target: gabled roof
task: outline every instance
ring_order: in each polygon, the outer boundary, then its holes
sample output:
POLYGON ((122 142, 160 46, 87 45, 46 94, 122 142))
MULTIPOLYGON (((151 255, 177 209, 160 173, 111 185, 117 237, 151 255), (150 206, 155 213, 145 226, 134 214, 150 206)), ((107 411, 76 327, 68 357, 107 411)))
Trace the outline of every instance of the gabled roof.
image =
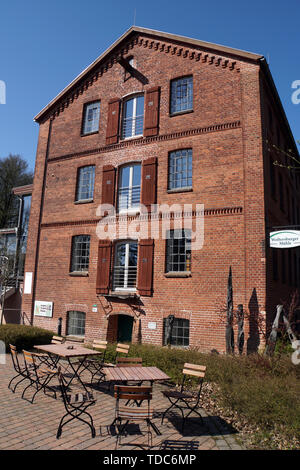
POLYGON ((173 41, 179 43, 202 48, 209 51, 225 55, 233 56, 242 60, 248 60, 256 62, 264 58, 262 55, 252 53, 241 50, 199 40, 173 34, 135 26, 133 26, 128 30, 91 64, 85 69, 66 87, 45 107, 34 117, 34 121, 39 121, 45 114, 52 107, 73 88, 91 71, 99 64, 107 58, 110 53, 114 50, 125 40, 127 40, 136 33, 140 33, 159 38, 173 41))

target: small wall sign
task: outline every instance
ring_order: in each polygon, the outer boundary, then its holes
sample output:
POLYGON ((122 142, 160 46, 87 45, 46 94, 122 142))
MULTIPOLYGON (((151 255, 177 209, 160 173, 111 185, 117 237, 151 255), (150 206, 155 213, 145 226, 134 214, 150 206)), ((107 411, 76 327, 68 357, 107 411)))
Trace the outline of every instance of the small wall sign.
POLYGON ((290 230, 286 229, 288 230, 275 231, 270 233, 270 247, 273 248, 291 248, 295 247, 300 246, 300 231, 298 230, 290 230))
POLYGON ((40 316, 52 318, 53 314, 53 302, 39 301, 35 301, 34 311, 34 315, 36 316, 40 316))
POLYGON ((24 290, 24 294, 31 294, 32 279, 33 273, 31 272, 27 272, 25 273, 24 290))
POLYGON ((92 312, 96 312, 95 313, 98 311, 97 306, 95 303, 92 307, 92 312))
POLYGON ((150 329, 155 330, 157 326, 157 323, 155 322, 148 322, 148 329, 150 329))

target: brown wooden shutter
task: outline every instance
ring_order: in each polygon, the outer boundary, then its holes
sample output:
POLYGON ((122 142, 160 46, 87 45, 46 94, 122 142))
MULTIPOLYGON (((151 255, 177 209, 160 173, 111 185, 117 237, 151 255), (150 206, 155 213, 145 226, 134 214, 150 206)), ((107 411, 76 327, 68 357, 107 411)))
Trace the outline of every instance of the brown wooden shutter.
POLYGON ((156 169, 157 165, 157 157, 152 157, 142 162, 142 173, 141 196, 141 203, 146 206, 150 209, 151 204, 155 204, 156 200, 156 181, 157 173, 156 169))
POLYGON ((115 169, 116 168, 111 165, 107 165, 103 166, 102 188, 102 204, 109 204, 114 205, 115 197, 115 169))
POLYGON ((112 242, 109 240, 99 240, 98 251, 97 277, 96 284, 96 294, 108 294, 110 285, 110 270, 111 260, 112 242))
POLYGON ((108 117, 107 122, 106 141, 106 145, 114 144, 118 142, 119 121, 120 107, 120 102, 121 102, 119 98, 115 98, 111 100, 110 100, 108 104, 108 117))
POLYGON ((154 240, 152 239, 144 239, 139 241, 138 264, 138 281, 137 285, 138 289, 140 295, 147 296, 151 296, 153 289, 153 262, 154 240))
POLYGON ((145 111, 144 132, 144 137, 157 135, 159 131, 159 105, 160 91, 160 87, 156 87, 150 89, 146 91, 145 104, 145 111))

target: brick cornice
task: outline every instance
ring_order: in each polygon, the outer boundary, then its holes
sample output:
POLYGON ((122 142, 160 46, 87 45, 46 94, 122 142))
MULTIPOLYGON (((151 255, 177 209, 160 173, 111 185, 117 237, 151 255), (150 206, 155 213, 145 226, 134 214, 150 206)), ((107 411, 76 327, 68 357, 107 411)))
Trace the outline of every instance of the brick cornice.
MULTIPOLYGON (((151 220, 151 217, 160 219, 167 218, 175 219, 184 216, 188 216, 195 217, 196 215, 200 215, 200 211, 192 211, 187 213, 177 212, 172 213, 171 216, 168 214, 161 214, 161 212, 158 216, 150 213, 139 216, 122 216, 116 215, 116 217, 99 218, 95 219, 78 220, 62 221, 46 223, 42 223, 41 228, 53 228, 71 226, 81 226, 96 225, 103 220, 103 223, 119 223, 126 220, 128 221, 132 221, 136 219, 145 220, 151 220)), ((234 207, 212 208, 204 209, 204 217, 217 216, 229 216, 242 215, 243 211, 243 207, 239 206, 232 206, 234 207)))
POLYGON ((217 124, 199 128, 195 128, 149 137, 143 137, 131 140, 123 141, 115 144, 82 151, 53 157, 48 159, 48 163, 55 162, 62 160, 70 159, 93 155, 94 154, 105 153, 125 148, 145 145, 153 143, 171 140, 209 133, 241 128, 241 121, 235 121, 233 122, 217 124))
POLYGON ((235 60, 205 51, 194 45, 189 46, 175 44, 162 40, 154 40, 143 37, 139 34, 136 34, 115 52, 111 52, 109 57, 103 59, 103 62, 97 65, 96 69, 89 71, 85 77, 65 94, 55 103, 46 110, 41 122, 45 122, 48 118, 53 119, 62 112, 91 86, 104 74, 116 64, 136 46, 150 49, 159 53, 175 55, 182 57, 183 59, 194 60, 200 63, 211 66, 219 67, 240 73, 240 69, 235 60))

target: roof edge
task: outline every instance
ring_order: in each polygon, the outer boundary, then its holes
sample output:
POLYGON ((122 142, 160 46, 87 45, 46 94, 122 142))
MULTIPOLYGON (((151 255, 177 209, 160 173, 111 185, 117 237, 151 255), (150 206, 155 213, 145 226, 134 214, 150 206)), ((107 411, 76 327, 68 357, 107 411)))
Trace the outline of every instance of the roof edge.
POLYGON ((34 117, 34 121, 38 122, 49 110, 57 102, 66 94, 87 74, 109 54, 114 49, 126 38, 135 33, 139 33, 146 34, 163 38, 180 42, 184 42, 194 46, 201 47, 214 51, 219 51, 226 54, 234 55, 243 59, 251 60, 256 62, 263 58, 262 54, 257 54, 229 47, 203 41, 187 37, 141 27, 136 26, 132 26, 95 60, 87 67, 54 98, 34 117))

